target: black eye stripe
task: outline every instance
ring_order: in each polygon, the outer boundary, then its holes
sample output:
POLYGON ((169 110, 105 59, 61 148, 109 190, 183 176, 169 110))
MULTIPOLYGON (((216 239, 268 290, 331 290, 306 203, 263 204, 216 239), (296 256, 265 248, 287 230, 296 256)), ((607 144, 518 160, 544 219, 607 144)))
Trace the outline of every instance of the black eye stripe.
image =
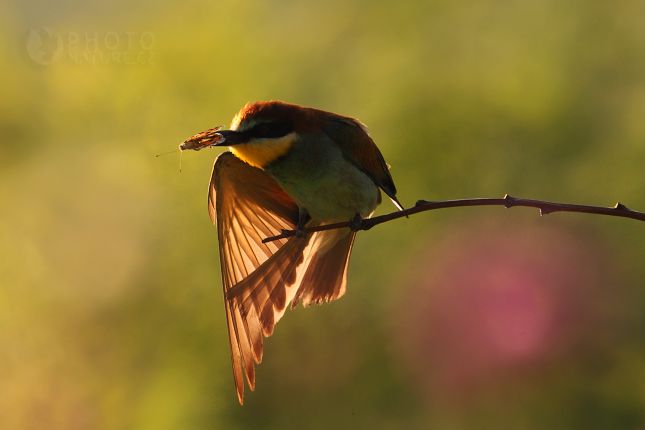
POLYGON ((266 123, 262 123, 255 126, 250 130, 249 130, 248 134, 256 138, 277 138, 285 136, 293 131, 293 124, 290 122, 270 122, 266 123))

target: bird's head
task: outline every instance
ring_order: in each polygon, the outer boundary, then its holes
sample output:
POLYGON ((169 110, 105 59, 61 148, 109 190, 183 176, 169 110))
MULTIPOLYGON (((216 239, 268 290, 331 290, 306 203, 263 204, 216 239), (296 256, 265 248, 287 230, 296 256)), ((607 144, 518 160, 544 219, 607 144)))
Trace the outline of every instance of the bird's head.
POLYGON ((192 137, 180 145, 180 150, 189 149, 199 150, 204 147, 221 146, 229 146, 232 152, 239 158, 256 167, 264 168, 280 158, 286 155, 297 140, 299 134, 307 132, 320 125, 322 118, 318 116, 318 110, 278 101, 256 102, 245 106, 237 113, 232 122, 229 130, 212 129, 192 137))

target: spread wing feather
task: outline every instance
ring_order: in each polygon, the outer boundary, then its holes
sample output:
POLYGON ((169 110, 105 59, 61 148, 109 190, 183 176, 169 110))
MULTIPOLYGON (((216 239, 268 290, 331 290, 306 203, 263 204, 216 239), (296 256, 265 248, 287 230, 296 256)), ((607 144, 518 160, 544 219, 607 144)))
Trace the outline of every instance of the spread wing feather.
MULTIPOLYGON (((215 161, 210 184, 208 200, 211 219, 217 225, 222 278, 225 297, 230 289, 248 276, 272 256, 286 243, 286 239, 263 244, 261 239, 280 234, 282 229, 294 229, 298 219, 298 208, 294 201, 283 191, 275 181, 264 172, 243 162, 229 152, 224 152, 215 161)), ((246 376, 249 386, 253 391, 255 384, 254 362, 259 363, 262 358, 262 327, 258 315, 252 312, 245 314, 229 300, 225 300, 226 314, 234 375, 239 401, 243 402, 243 372, 246 376)))

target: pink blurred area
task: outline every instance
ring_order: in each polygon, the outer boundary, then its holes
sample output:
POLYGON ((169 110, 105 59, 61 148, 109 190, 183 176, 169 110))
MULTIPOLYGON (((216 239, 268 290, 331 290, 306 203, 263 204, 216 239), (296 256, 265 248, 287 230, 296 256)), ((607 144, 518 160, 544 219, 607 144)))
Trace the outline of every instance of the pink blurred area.
POLYGON ((558 366, 605 348, 608 334, 628 323, 620 317, 625 305, 610 250, 602 240, 588 237, 572 228, 559 228, 550 223, 551 227, 487 226, 483 228, 462 228, 444 233, 439 241, 429 246, 416 263, 416 275, 406 288, 406 298, 395 312, 397 343, 400 347, 400 358, 417 388, 432 398, 453 399, 470 398, 472 394, 484 392, 506 380, 516 384, 531 384, 536 378, 559 373, 558 366))

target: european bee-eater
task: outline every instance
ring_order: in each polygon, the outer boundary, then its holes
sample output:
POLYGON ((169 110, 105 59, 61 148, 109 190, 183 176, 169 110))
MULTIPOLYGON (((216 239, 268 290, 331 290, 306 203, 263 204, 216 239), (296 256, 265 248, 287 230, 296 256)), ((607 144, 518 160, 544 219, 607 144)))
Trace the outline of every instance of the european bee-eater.
POLYGON ((371 138, 365 125, 357 119, 320 110, 277 101, 249 103, 236 114, 229 130, 212 129, 194 136, 180 145, 180 150, 229 145, 230 151, 219 155, 215 161, 209 188, 208 203, 210 217, 217 227, 222 278, 235 384, 240 404, 244 393, 243 372, 252 391, 255 386, 254 361, 260 364, 263 352, 263 336, 271 336, 275 324, 283 315, 288 303, 294 308, 301 300, 304 306, 332 301, 345 293, 348 262, 356 232, 348 228, 304 234, 306 227, 352 220, 355 227, 361 219, 370 217, 381 201, 381 188, 398 208, 403 209, 395 196, 396 189, 383 157, 371 138), (262 244, 263 239, 281 234, 282 229, 296 229, 297 236, 262 244))

